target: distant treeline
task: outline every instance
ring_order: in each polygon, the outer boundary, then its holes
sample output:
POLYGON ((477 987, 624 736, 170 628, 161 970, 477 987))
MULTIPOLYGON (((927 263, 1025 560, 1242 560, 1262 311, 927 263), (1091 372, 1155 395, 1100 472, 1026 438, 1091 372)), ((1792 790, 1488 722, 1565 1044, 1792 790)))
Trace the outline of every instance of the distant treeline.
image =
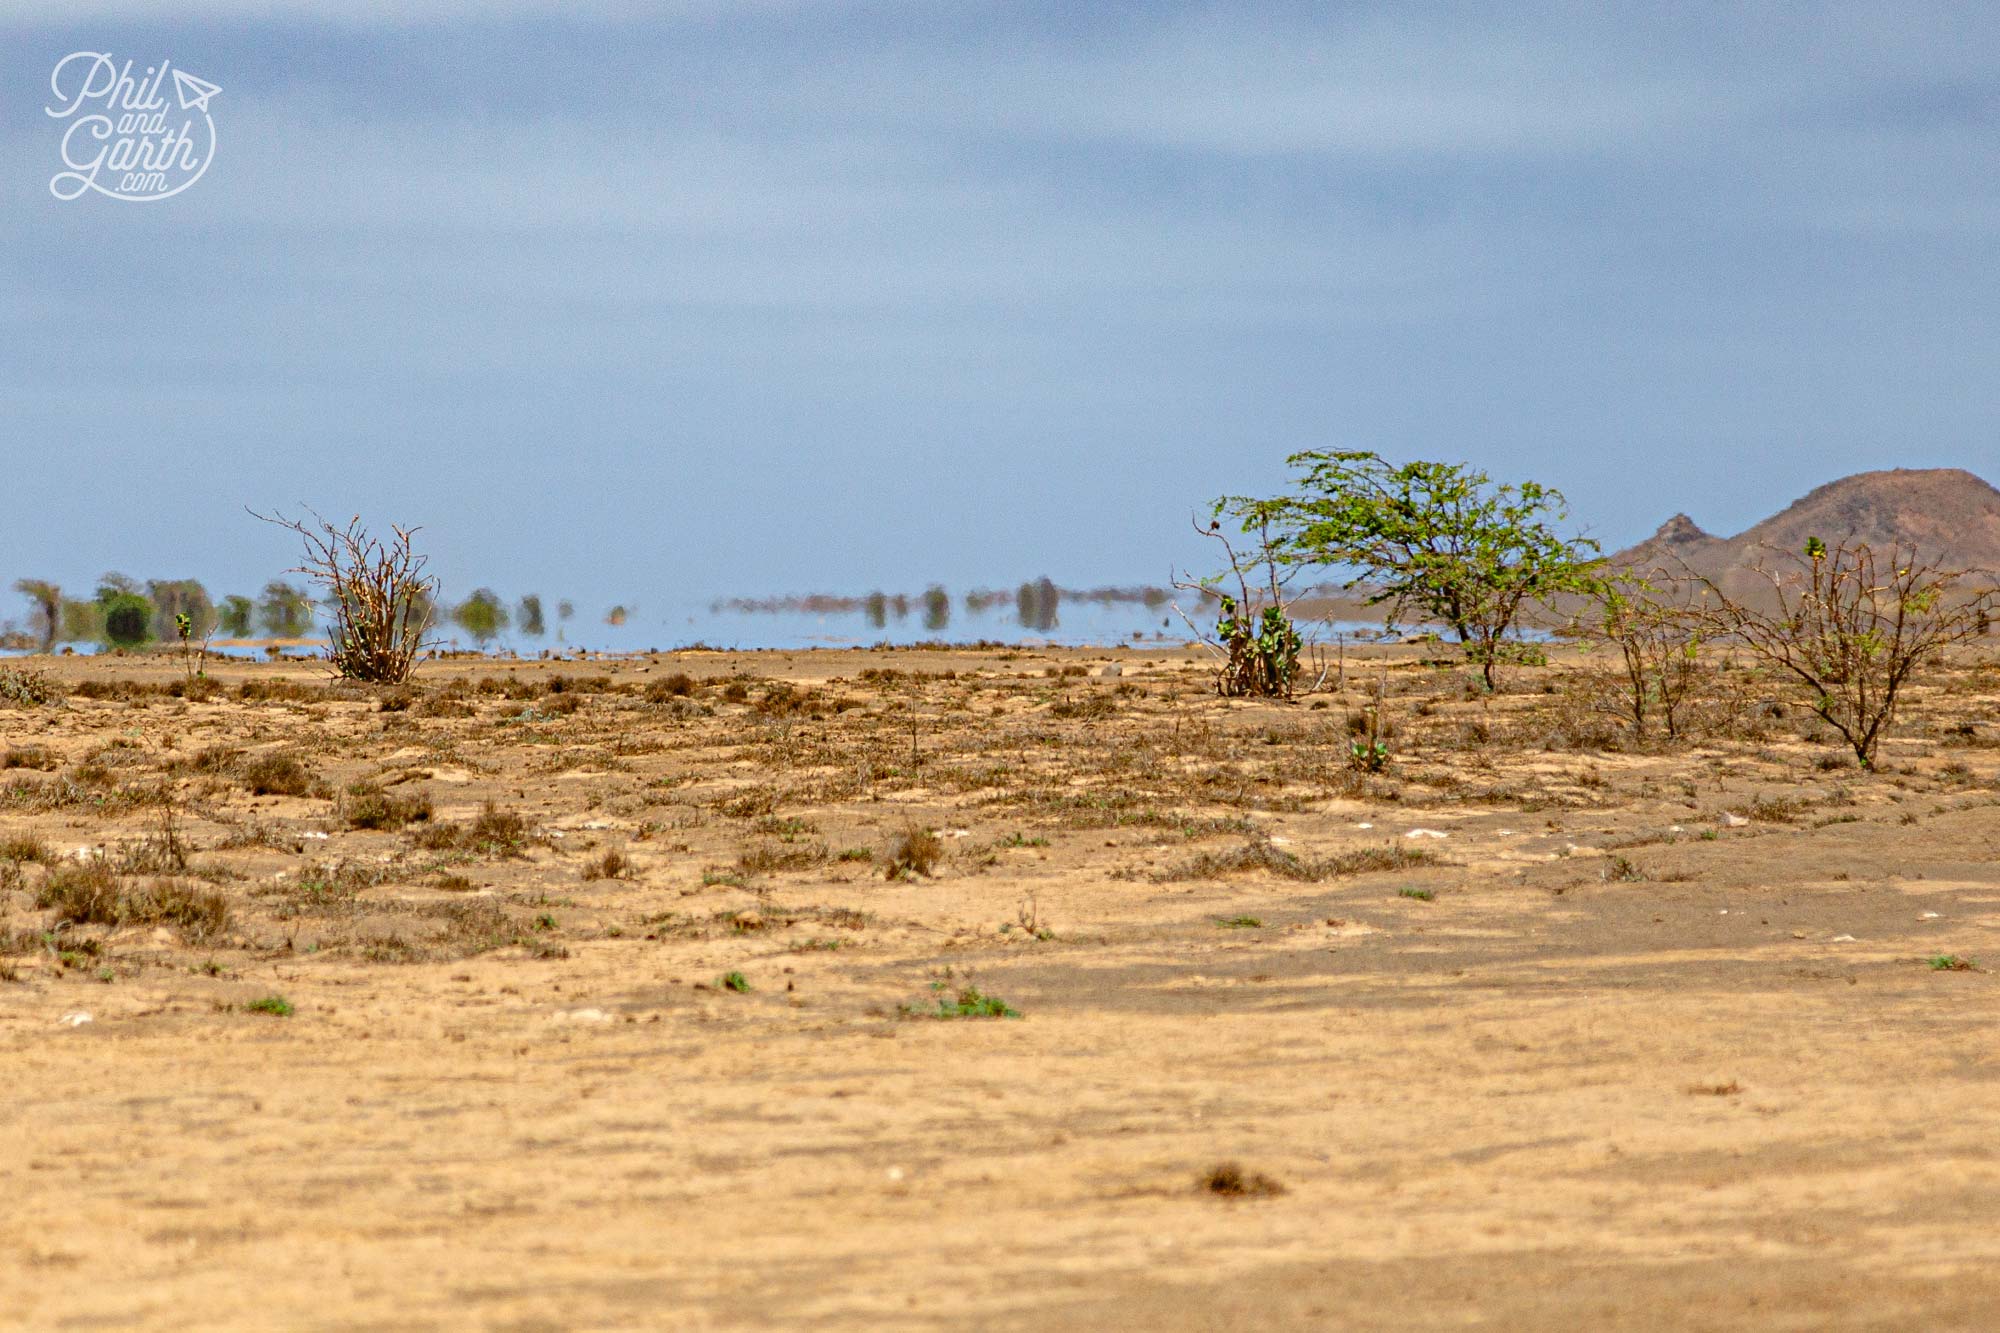
MULTIPOLYGON (((50 580, 20 579, 12 586, 30 605, 25 621, 0 623, 0 647, 48 652, 63 644, 92 644, 105 648, 136 649, 155 642, 177 643, 184 631, 196 643, 212 640, 299 639, 311 634, 322 610, 305 588, 281 579, 270 580, 256 597, 234 594, 215 600, 197 579, 136 580, 114 571, 103 575, 88 597, 71 596, 50 580)), ((540 595, 528 593, 510 606, 489 588, 479 588, 457 605, 426 607, 437 630, 455 626, 484 647, 511 628, 532 639, 548 634, 548 618, 540 595)), ((575 606, 566 598, 555 603, 556 620, 566 622, 575 616, 575 606)), ((618 606, 607 617, 607 623, 620 624, 628 613, 618 606)))
MULTIPOLYGON (((950 592, 935 583, 919 595, 875 591, 861 596, 815 594, 761 598, 720 599, 711 603, 710 611, 758 614, 793 613, 822 614, 863 614, 876 629, 915 613, 921 615, 926 628, 935 631, 948 627, 954 603, 950 592)), ((959 602, 967 613, 980 614, 1011 603, 1020 627, 1044 632, 1057 627, 1062 601, 1102 606, 1128 604, 1156 610, 1172 602, 1172 590, 1151 586, 1111 586, 1082 589, 1061 588, 1045 577, 1007 589, 977 588, 960 594, 959 602)))

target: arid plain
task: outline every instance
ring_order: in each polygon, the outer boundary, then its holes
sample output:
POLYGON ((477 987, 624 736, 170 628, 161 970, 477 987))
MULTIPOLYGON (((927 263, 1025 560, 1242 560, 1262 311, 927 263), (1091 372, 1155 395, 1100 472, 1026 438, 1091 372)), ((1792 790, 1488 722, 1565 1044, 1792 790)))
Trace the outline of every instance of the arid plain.
POLYGON ((190 687, 171 658, 22 659, 49 684, 0 705, 0 1326, 378 1328, 1995 1328, 2000 1318, 2000 804, 2000 661, 1989 638, 1913 691, 1875 773, 1860 770, 1781 689, 1741 671, 1711 679, 1686 740, 1640 742, 1599 709, 1606 666, 1573 656, 1510 671, 1497 697, 1414 646, 1349 653, 1343 679, 1292 703, 1217 699, 1194 653, 1016 650, 668 654, 613 662, 431 662, 403 689, 333 683, 315 665, 224 663, 190 687), (1371 773, 1349 759, 1378 691, 1389 762, 1371 773))

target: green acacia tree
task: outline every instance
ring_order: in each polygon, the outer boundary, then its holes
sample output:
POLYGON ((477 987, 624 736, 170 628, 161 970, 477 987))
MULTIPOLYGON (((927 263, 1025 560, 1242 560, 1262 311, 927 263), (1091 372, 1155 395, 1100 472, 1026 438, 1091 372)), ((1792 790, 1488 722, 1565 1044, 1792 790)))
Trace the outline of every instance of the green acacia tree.
POLYGON ((483 587, 476 590, 451 612, 452 621, 471 636, 483 649, 510 626, 511 618, 505 605, 493 590, 483 587))
POLYGON ((134 648, 142 646, 152 638, 153 605, 133 579, 116 572, 109 572, 101 577, 96 593, 96 603, 103 644, 115 648, 134 648))
POLYGON ((1271 520, 1281 533, 1281 559, 1298 566, 1349 570, 1348 588, 1369 587, 1369 605, 1388 604, 1391 624, 1413 609, 1449 627, 1491 691, 1497 663, 1525 605, 1586 590, 1596 562, 1597 543, 1557 532, 1568 513, 1561 492, 1537 483, 1494 484, 1486 473, 1463 463, 1417 462, 1394 465, 1372 451, 1304 451, 1287 459, 1297 473, 1295 493, 1269 503, 1271 520))
POLYGON ((225 597, 216 610, 218 627, 224 636, 234 639, 246 639, 250 636, 255 605, 249 597, 238 594, 233 594, 225 597))
POLYGON ((148 580, 145 593, 154 608, 150 636, 163 642, 179 638, 178 617, 186 615, 194 638, 204 638, 216 628, 216 610, 204 586, 196 579, 148 580))
POLYGON ((284 580, 273 580, 267 583, 257 603, 257 616, 260 625, 269 637, 290 639, 303 637, 313 625, 313 602, 306 591, 284 580))
POLYGON ((522 634, 532 638, 543 638, 546 633, 546 618, 541 598, 538 594, 530 593, 522 597, 517 605, 516 615, 522 634))

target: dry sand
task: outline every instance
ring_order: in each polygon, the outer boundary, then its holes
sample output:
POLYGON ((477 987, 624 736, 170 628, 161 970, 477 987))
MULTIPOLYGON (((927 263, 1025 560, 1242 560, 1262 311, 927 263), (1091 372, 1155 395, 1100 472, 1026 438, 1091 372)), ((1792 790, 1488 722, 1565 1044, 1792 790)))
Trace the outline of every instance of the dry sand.
POLYGON ((330 688, 307 666, 223 665, 216 698, 169 697, 170 664, 113 660, 40 665, 103 696, 0 712, 10 763, 0 838, 60 862, 100 846, 134 917, 164 881, 223 896, 231 918, 213 937, 172 918, 53 928, 45 863, 14 861, 0 898, 0 1325, 28 1328, 1971 1329, 2000 1327, 2000 1066, 1993 971, 1936 969, 1931 958, 2000 959, 2000 670, 1967 657, 1907 710, 1879 775, 1843 766, 1809 720, 1742 713, 1690 745, 1600 749, 1615 734, 1580 706, 1577 664, 1515 672, 1497 701, 1403 652, 1389 678, 1394 760, 1380 776, 1348 770, 1348 721, 1379 677, 1293 705, 1216 700, 1188 653, 705 653, 608 664, 432 665, 412 693, 330 688), (936 829, 944 855, 931 874, 888 880, 883 867, 910 828, 936 829), (256 759, 299 756, 315 794, 251 795, 256 759), (431 811, 401 829, 373 828, 362 780, 431 811), (970 984, 1021 1018, 922 1018, 970 984), (1254 1192, 1221 1195, 1200 1182, 1233 1161, 1254 1192), (486 805, 524 819, 518 856, 504 819, 468 834, 486 805), (1389 847, 1432 852, 1435 864, 1395 865, 1389 847), (614 849, 630 871, 585 877, 614 849), (281 994, 289 1018, 246 1008, 281 994))

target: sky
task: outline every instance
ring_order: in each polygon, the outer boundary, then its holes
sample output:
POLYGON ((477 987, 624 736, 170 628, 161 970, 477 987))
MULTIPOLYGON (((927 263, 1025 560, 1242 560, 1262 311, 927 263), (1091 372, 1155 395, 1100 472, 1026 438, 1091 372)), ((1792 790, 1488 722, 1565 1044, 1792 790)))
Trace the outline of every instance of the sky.
POLYGON ((419 525, 449 597, 481 584, 603 607, 685 589, 704 595, 1006 585, 1044 574, 1071 585, 1160 581, 1210 560, 1187 520, 1215 494, 1280 490, 1289 451, 1336 447, 1457 461, 1563 488, 1580 526, 1614 549, 1679 511, 1730 535, 1834 476, 1885 466, 1961 466, 2000 481, 2000 5, 1042 3, 530 0, 0 0, 0 439, 12 499, 0 528, 0 578, 201 577, 215 593, 254 589, 294 560, 292 542, 245 507, 419 525), (77 50, 174 65, 215 84, 213 162, 183 193, 147 202, 53 196, 64 124, 48 115, 55 64, 77 50))

